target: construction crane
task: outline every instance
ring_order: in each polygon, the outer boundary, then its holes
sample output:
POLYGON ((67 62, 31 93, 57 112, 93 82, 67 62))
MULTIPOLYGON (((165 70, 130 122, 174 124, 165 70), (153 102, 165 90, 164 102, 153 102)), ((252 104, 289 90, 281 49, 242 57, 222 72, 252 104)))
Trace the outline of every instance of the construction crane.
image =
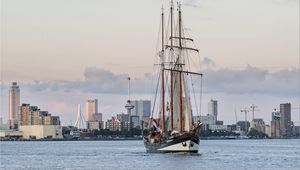
POLYGON ((252 112, 252 116, 253 120, 252 118, 253 121, 255 117, 254 114, 255 111, 259 111, 260 110, 256 110, 254 109, 259 107, 257 105, 256 107, 253 103, 250 107, 250 108, 252 112))
POLYGON ((244 109, 240 111, 245 113, 245 132, 249 131, 248 130, 247 123, 247 114, 249 111, 246 106, 245 109, 244 109))

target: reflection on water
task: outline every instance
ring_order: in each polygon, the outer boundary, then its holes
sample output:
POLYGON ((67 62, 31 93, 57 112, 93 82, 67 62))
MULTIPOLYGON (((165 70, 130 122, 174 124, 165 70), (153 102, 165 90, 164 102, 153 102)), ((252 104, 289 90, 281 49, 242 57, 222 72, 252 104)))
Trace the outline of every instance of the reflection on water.
POLYGON ((142 141, 62 141, 28 142, 0 142, 1 150, 0 169, 137 169, 150 170, 157 169, 298 169, 300 166, 300 140, 205 140, 200 143, 199 153, 169 153, 165 154, 157 153, 146 153, 142 141))

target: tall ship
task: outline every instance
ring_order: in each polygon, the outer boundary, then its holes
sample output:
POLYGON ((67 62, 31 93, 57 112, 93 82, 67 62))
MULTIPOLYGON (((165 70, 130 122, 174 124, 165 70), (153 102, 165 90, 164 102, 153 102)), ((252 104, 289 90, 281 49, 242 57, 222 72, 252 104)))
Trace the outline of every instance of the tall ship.
POLYGON ((164 9, 162 8, 160 29, 159 33, 161 41, 160 49, 157 53, 158 63, 154 65, 155 79, 153 85, 154 96, 152 98, 153 107, 152 108, 151 115, 148 122, 148 128, 143 136, 143 141, 147 152, 158 152, 162 153, 171 152, 188 152, 197 153, 200 140, 199 135, 199 131, 201 124, 200 119, 202 88, 202 74, 200 71, 200 60, 199 51, 195 46, 194 41, 188 35, 183 25, 181 4, 178 2, 175 10, 173 2, 171 0, 170 7, 168 10, 169 16, 168 22, 165 27, 164 18, 164 9), (197 58, 199 63, 198 67, 193 67, 192 64, 197 58), (201 87, 196 93, 195 89, 201 87), (195 97, 199 94, 199 98, 195 97))

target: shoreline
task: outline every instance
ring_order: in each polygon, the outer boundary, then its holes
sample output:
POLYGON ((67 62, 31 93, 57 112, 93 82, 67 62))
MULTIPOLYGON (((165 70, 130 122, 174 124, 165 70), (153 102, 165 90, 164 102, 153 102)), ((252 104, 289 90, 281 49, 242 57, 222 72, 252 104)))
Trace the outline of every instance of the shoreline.
MULTIPOLYGON (((141 141, 144 139, 140 138, 115 138, 107 139, 104 138, 100 139, 0 139, 0 142, 5 141, 34 141, 32 142, 39 141, 139 141, 137 140, 141 141)), ((200 138, 200 140, 272 140, 281 139, 285 140, 292 139, 300 139, 299 137, 297 138, 278 138, 274 139, 270 138, 235 138, 231 138, 221 137, 223 138, 217 137, 202 137, 204 138, 200 138)))

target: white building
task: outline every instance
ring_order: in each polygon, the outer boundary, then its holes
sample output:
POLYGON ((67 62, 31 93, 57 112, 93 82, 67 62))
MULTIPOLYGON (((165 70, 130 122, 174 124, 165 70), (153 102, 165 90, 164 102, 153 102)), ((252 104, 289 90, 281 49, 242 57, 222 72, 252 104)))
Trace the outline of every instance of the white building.
POLYGON ((87 129, 92 130, 99 130, 104 128, 103 125, 104 127, 104 122, 102 121, 89 121, 87 125, 87 129))
POLYGON ((9 118, 8 122, 11 129, 12 128, 17 129, 18 121, 18 115, 20 103, 20 89, 16 82, 12 82, 11 86, 9 88, 9 105, 8 109, 9 118))
POLYGON ((63 138, 62 133, 62 127, 59 125, 28 125, 24 126, 20 126, 19 128, 19 131, 21 131, 24 139, 47 139, 45 138, 52 139, 61 139, 63 138))
POLYGON ((89 99, 88 101, 87 99, 86 106, 86 121, 93 121, 93 114, 98 113, 98 100, 96 99, 89 99))
POLYGON ((250 124, 250 128, 253 129, 254 129, 260 132, 265 133, 266 133, 265 128, 265 122, 262 120, 264 119, 256 118, 252 120, 250 124))
POLYGON ((208 114, 205 116, 201 116, 201 120, 202 124, 209 125, 214 125, 216 121, 215 117, 212 115, 208 114))
POLYGON ((269 135, 267 136, 270 137, 271 137, 271 126, 270 125, 266 125, 265 128, 265 134, 269 135))
POLYGON ((218 104, 217 100, 214 100, 212 98, 208 104, 208 114, 211 115, 215 116, 215 120, 217 121, 218 109, 218 104))
POLYGON ((209 129, 213 131, 229 131, 228 128, 228 126, 226 125, 209 125, 209 129))

